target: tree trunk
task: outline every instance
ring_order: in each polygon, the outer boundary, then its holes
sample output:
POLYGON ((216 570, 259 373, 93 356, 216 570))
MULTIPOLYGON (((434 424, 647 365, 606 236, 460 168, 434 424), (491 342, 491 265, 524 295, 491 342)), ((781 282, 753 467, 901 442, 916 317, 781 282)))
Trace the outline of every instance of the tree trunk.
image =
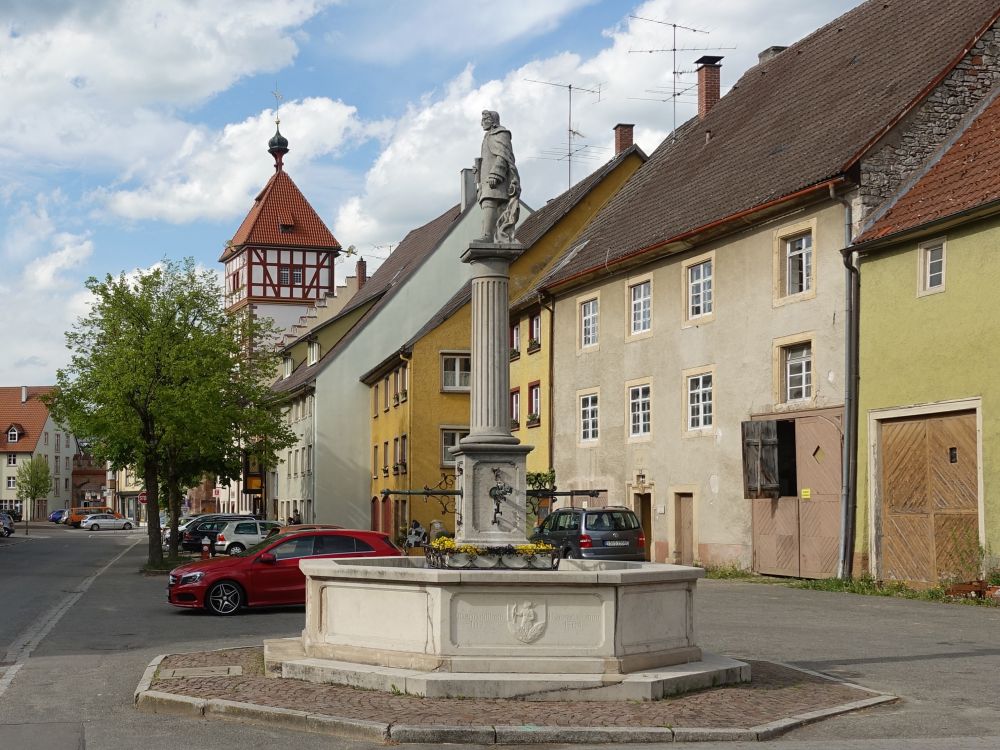
POLYGON ((148 556, 148 565, 153 566, 161 566, 163 561, 161 531, 159 519, 159 492, 158 459, 155 453, 148 453, 145 457, 144 478, 145 490, 147 498, 146 508, 147 512, 148 556))
POLYGON ((179 480, 175 473, 172 469, 168 469, 168 494, 170 517, 170 539, 169 554, 170 558, 176 558, 178 553, 178 526, 181 502, 181 490, 179 480))

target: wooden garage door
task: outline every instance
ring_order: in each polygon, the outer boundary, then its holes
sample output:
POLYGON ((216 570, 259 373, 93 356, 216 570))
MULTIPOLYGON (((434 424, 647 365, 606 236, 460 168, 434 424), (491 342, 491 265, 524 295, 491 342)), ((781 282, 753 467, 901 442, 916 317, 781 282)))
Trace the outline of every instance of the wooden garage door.
POLYGON ((883 578, 921 584, 933 584, 948 580, 972 580, 978 576, 979 566, 977 433, 975 411, 882 422, 881 430, 881 489, 882 493, 880 541, 883 578))

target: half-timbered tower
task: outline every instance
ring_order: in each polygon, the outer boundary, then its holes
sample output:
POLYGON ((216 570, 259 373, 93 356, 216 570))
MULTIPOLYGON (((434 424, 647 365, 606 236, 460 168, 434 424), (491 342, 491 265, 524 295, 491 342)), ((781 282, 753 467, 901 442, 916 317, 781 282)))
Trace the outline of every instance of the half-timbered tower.
POLYGON ((289 151, 287 139, 277 130, 268 145, 275 162, 275 173, 257 196, 250 211, 220 257, 225 266, 226 310, 232 312, 248 309, 258 316, 270 317, 283 329, 288 329, 317 301, 335 292, 334 261, 340 250, 340 244, 283 168, 283 157, 289 151))

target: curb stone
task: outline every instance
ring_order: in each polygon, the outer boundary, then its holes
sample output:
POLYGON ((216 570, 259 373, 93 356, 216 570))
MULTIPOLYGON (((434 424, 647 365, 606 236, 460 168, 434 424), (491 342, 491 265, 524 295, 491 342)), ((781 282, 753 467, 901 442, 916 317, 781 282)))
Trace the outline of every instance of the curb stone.
POLYGON ((140 693, 137 703, 137 709, 151 713, 203 717, 205 712, 207 700, 150 690, 140 693))
POLYGON ((390 724, 389 729, 389 740, 393 742, 406 743, 455 743, 459 742, 469 744, 496 744, 496 732, 493 726, 467 726, 390 724))
POLYGON ((145 670, 139 683, 134 693, 134 704, 138 705, 141 695, 150 689, 151 683, 158 669, 159 665, 167 655, 163 654, 156 657, 151 661, 145 670))
POLYGON ((750 731, 757 733, 757 739, 762 741, 772 739, 793 729, 831 717, 866 708, 898 701, 898 697, 886 694, 881 694, 873 697, 801 714, 754 727, 750 731))
POLYGON ((223 699, 209 699, 205 707, 205 717, 215 715, 228 719, 241 719, 258 720, 269 725, 276 725, 294 729, 302 729, 307 722, 309 712, 234 701, 223 699))
POLYGON ((497 744, 525 744, 560 743, 587 744, 644 743, 653 742, 664 743, 674 741, 673 730, 665 727, 576 727, 525 725, 495 726, 497 744))
POLYGON ((749 729, 735 728, 696 728, 673 728, 674 742, 738 741, 758 741, 757 733, 749 729))
POLYGON ((334 735, 353 739, 385 741, 389 739, 390 724, 386 723, 357 719, 345 718, 323 714, 311 713, 306 718, 306 724, 304 728, 311 732, 334 735))

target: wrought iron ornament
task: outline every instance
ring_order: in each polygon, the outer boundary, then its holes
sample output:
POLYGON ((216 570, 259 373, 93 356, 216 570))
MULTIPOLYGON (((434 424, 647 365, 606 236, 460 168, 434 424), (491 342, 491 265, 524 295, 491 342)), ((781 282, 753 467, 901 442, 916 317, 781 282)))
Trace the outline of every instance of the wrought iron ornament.
POLYGON ((513 491, 513 487, 504 481, 502 471, 499 467, 492 467, 496 485, 489 490, 490 496, 494 503, 494 515, 491 523, 494 525, 499 525, 499 519, 502 514, 501 505, 506 498, 511 495, 513 491))

